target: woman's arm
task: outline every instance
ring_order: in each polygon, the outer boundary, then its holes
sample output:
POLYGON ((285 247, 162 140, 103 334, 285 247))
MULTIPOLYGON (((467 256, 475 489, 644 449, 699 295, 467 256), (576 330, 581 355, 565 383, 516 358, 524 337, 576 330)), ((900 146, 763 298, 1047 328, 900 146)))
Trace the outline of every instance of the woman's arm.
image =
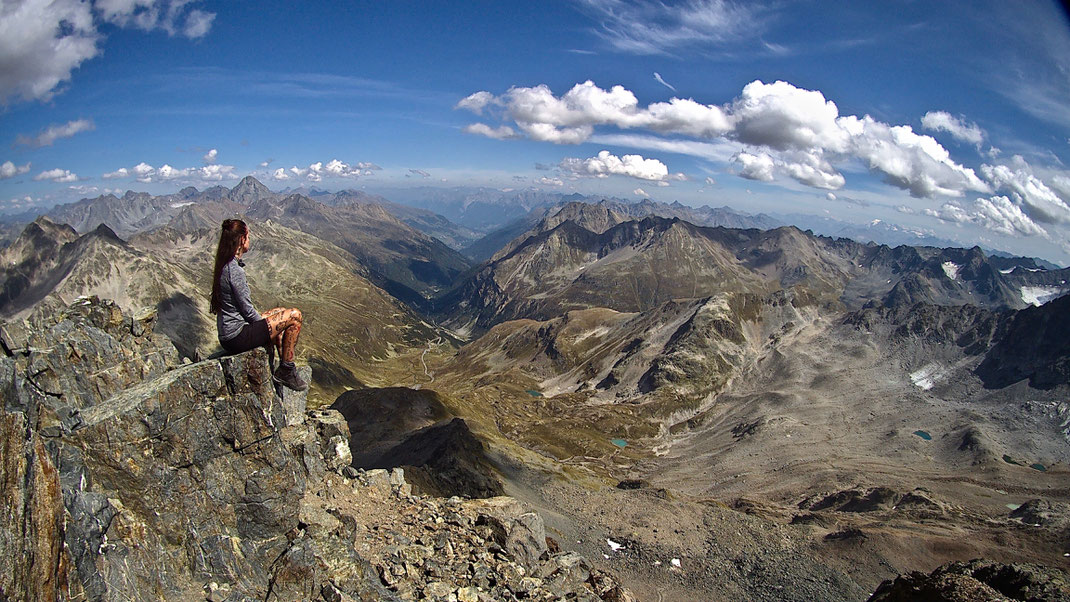
POLYGON ((235 304, 239 312, 247 322, 251 323, 260 321, 264 319, 262 315, 257 311, 251 302, 251 292, 249 288, 244 270, 237 266, 232 265, 230 270, 231 274, 232 293, 234 297, 235 304))

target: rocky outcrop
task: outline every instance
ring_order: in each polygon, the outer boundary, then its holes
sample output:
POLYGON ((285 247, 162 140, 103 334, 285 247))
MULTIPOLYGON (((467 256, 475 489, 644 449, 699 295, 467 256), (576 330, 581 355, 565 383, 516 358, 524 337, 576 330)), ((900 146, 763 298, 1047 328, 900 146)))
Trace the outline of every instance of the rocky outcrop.
POLYGON ((581 599, 627 599, 613 580, 587 567, 563 572, 548 567, 581 565, 549 554, 541 519, 507 498, 503 503, 451 501, 461 522, 449 523, 444 500, 415 497, 400 470, 363 472, 352 468, 347 421, 335 410, 305 411, 304 395, 276 394, 266 353, 262 349, 203 362, 180 364, 172 344, 152 332, 152 313, 129 317, 111 303, 89 297, 33 327, 23 322, 0 325, 5 356, 0 359, 0 452, 0 600, 92 600, 205 599, 214 601, 275 600, 392 600, 412 598, 498 600, 546 591, 581 599), (427 554, 412 572, 404 565, 417 557, 400 546, 434 546, 445 540, 455 554, 427 554), (394 548, 377 548, 376 539, 397 532, 394 548), (426 561, 432 558, 459 560, 433 569, 426 561))
POLYGON ((1013 314, 1007 321, 1003 335, 989 351, 976 371, 986 388, 1001 388, 1022 380, 1027 380, 1030 386, 1040 389, 1051 389, 1061 385, 1070 384, 1070 339, 1065 334, 1070 331, 1070 296, 1063 296, 1038 307, 1031 307, 1013 314))
POLYGON ((266 354, 261 350, 208 362, 180 365, 173 345, 152 333, 152 314, 130 318, 112 303, 84 298, 56 316, 54 323, 31 331, 24 323, 4 325, 4 346, 12 354, 4 359, 4 444, 22 452, 5 457, 5 495, 25 503, 17 504, 3 523, 7 541, 36 534, 37 548, 52 545, 58 552, 24 561, 18 554, 4 554, 14 576, 41 568, 43 558, 56 576, 54 585, 31 579, 2 589, 13 598, 66 597, 77 591, 90 600, 173 598, 199 593, 207 580, 226 581, 244 595, 263 598, 271 576, 271 562, 288 548, 287 532, 297 526, 297 507, 307 475, 280 434, 286 414, 272 387, 266 354), (35 478, 18 481, 19 470, 35 478))
POLYGON ((526 600, 604 600, 623 601, 635 599, 609 575, 595 568, 575 552, 562 552, 548 540, 542 518, 510 497, 467 500, 455 496, 448 499, 410 495, 401 470, 377 469, 357 474, 351 492, 316 494, 309 503, 310 532, 325 528, 346 532, 348 524, 356 523, 357 549, 371 563, 388 589, 401 600, 453 600, 471 602, 526 600), (345 496, 360 496, 361 504, 348 504, 345 496))
POLYGON ((812 512, 829 511, 856 513, 899 511, 934 515, 938 516, 944 514, 946 509, 944 504, 936 500, 931 492, 922 487, 906 493, 899 492, 887 487, 874 487, 869 489, 856 488, 848 489, 829 494, 813 496, 799 503, 798 508, 812 512))
POLYGON ((1064 573, 1058 570, 1025 563, 1003 564, 980 560, 974 560, 967 562, 953 562, 943 565, 928 575, 918 572, 913 572, 882 583, 870 598, 868 602, 914 602, 918 601, 935 602, 1000 602, 1016 600, 1028 600, 1032 602, 1059 601, 1070 599, 1070 585, 1064 573))
POLYGON ((410 480, 424 493, 446 496, 491 497, 503 494, 503 486, 489 460, 482 444, 471 431, 464 420, 451 414, 435 391, 394 387, 381 389, 371 388, 349 391, 341 395, 331 407, 345 417, 352 435, 350 446, 355 466, 361 468, 404 468, 410 480))

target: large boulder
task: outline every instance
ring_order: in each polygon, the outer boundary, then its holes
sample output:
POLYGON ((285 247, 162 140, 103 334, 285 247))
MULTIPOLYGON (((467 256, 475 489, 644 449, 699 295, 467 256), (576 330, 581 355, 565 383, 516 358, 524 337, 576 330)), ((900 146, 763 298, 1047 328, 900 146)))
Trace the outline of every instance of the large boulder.
POLYGON ((299 556, 291 541, 300 523, 298 512, 308 478, 347 463, 348 456, 322 458, 325 451, 348 448, 346 422, 334 412, 306 425, 294 416, 305 400, 290 397, 286 408, 274 390, 267 356, 263 349, 193 364, 180 365, 173 344, 152 332, 152 313, 129 317, 111 302, 85 298, 40 324, 20 322, 0 325, 4 354, 1 359, 0 462, 0 599, 62 599, 76 595, 92 600, 171 599, 203 598, 206 584, 234 599, 266 599, 283 566, 278 559, 299 556), (294 453, 303 443, 318 460, 306 462, 294 453))

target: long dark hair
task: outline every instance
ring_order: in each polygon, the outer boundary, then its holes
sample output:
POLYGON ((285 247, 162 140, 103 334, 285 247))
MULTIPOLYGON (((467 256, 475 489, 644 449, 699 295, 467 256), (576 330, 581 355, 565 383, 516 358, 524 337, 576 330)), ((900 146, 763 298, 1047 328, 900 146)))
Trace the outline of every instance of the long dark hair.
POLYGON ((215 259, 210 307, 210 313, 217 314, 221 309, 221 293, 220 276, 225 265, 234 258, 240 247, 242 238, 248 234, 248 228, 244 221, 237 219, 228 219, 223 221, 215 259))

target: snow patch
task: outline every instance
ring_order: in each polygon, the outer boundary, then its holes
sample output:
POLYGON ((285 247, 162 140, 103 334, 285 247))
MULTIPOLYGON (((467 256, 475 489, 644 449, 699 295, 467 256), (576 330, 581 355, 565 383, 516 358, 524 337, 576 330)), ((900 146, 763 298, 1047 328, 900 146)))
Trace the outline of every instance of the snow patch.
POLYGON ((609 333, 609 327, 603 325, 588 331, 585 331, 577 335, 573 341, 573 344, 577 344, 589 338, 593 337, 600 338, 609 333))
POLYGON ((952 280, 956 280, 958 273, 962 266, 949 261, 940 264, 948 278, 952 280))
POLYGON ((186 206, 193 205, 196 203, 194 202, 181 202, 179 203, 171 203, 170 206, 172 208, 180 208, 186 206))
POLYGON ((931 389, 934 385, 937 379, 943 376, 943 371, 939 365, 931 363, 914 372, 910 373, 910 378, 914 385, 926 391, 931 389))
POLYGON ((1023 302, 1036 306, 1040 306, 1047 302, 1060 296, 1063 292, 1063 288, 1052 286, 1021 286, 1021 297, 1023 302))
POLYGON ((1013 266, 1012 268, 1001 270, 999 270, 1001 274, 1008 274, 1014 271, 1015 268, 1013 266))
POLYGON ((623 547, 623 545, 619 543, 607 538, 607 543, 610 548, 614 553, 623 547))

